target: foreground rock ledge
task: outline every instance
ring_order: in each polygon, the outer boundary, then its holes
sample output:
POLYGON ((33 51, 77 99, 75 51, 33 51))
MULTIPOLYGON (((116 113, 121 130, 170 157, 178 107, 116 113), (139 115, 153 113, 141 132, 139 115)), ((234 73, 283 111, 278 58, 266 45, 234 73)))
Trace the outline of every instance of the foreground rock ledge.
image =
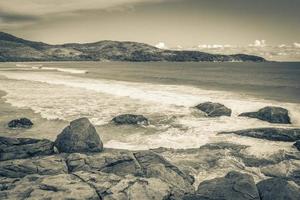
POLYGON ((71 122, 69 126, 68 126, 58 135, 54 145, 58 148, 59 152, 73 153, 74 152, 101 152, 103 149, 103 144, 95 128, 90 122, 87 118, 81 118, 71 122))
POLYGON ((280 107, 275 107, 269 106, 261 109, 256 112, 252 112, 242 113, 238 116, 246 117, 255 118, 272 123, 289 124, 291 123, 290 118, 288 114, 288 110, 280 107))
POLYGON ((203 103, 202 103, 196 106, 195 108, 200 110, 206 113, 208 117, 212 117, 227 116, 231 116, 231 109, 230 109, 223 105, 219 103, 207 102, 203 103))

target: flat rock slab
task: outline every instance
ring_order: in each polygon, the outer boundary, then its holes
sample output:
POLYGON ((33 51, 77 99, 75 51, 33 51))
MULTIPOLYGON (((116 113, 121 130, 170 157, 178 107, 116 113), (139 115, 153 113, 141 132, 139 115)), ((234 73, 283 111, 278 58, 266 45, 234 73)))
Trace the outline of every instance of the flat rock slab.
POLYGON ((257 186, 261 199, 262 200, 299 200, 300 198, 300 187, 293 182, 278 178, 269 178, 271 179, 264 180, 258 183, 257 186))
POLYGON ((63 158, 59 155, 54 155, 50 156, 40 157, 35 157, 31 159, 21 159, 2 161, 0 163, 0 177, 17 178, 21 178, 27 175, 33 174, 46 175, 52 175, 57 174, 68 173, 68 171, 67 166, 63 158))
POLYGON ((27 138, 14 138, 0 137, 0 161, 7 160, 25 158, 34 157, 32 156, 49 155, 54 154, 54 143, 49 140, 43 139, 43 140, 27 138))
POLYGON ((238 116, 246 117, 255 118, 272 123, 289 124, 291 123, 290 118, 288 112, 288 110, 280 107, 275 107, 269 106, 261 109, 256 112, 252 112, 242 113, 238 116))
POLYGON ((19 180, 15 180, 11 183, 11 187, 4 190, 0 191, 0 199, 13 199, 17 200, 30 199, 44 200, 45 199, 58 199, 65 200, 69 199, 80 200, 84 199, 93 200, 101 200, 96 191, 96 190, 76 176, 71 174, 60 174, 58 175, 49 176, 31 175, 27 176, 19 180))
POLYGON ((248 129, 236 131, 226 132, 222 132, 218 134, 228 134, 232 133, 238 135, 251 137, 256 138, 264 139, 274 141, 280 141, 291 142, 295 141, 300 140, 300 129, 292 129, 274 128, 259 128, 255 129, 248 129))
POLYGON ((204 102, 206 103, 202 103, 196 106, 195 108, 202 111, 206 113, 208 117, 212 117, 227 116, 231 116, 231 109, 228 108, 222 104, 218 103, 208 102, 204 102))

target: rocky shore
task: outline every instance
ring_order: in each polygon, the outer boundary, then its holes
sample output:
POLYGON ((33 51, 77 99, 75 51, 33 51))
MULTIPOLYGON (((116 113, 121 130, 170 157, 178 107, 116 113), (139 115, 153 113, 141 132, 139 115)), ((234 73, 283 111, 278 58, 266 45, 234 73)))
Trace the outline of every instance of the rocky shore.
MULTIPOLYGON (((248 146, 224 142, 209 144, 193 149, 175 149, 161 148, 142 151, 136 151, 109 149, 102 145, 101 136, 87 118, 83 118, 72 121, 58 136, 55 141, 43 139, 17 138, 0 137, 0 199, 130 199, 137 200, 146 199, 177 200, 181 199, 192 200, 215 200, 219 199, 232 200, 254 199, 269 200, 293 200, 300 199, 300 154, 296 147, 299 142, 295 142, 295 151, 289 152, 281 151, 267 158, 261 158, 247 153, 248 146), (214 177, 209 178, 212 173, 214 177)), ((286 139, 282 141, 293 141, 298 140, 298 130, 291 131, 273 129, 271 134, 276 135, 284 133, 294 140, 286 139)), ((260 135, 255 133, 250 136, 267 139, 273 138, 271 136, 265 137, 264 132, 260 135)), ((122 118, 122 122, 132 123, 131 119, 142 119, 131 115, 129 121, 122 118)))

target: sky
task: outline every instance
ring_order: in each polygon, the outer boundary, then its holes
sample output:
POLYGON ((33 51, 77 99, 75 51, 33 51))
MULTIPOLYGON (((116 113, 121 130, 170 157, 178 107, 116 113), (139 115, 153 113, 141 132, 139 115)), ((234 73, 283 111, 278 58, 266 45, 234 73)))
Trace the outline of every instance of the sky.
POLYGON ((156 45, 161 48, 186 48, 203 47, 210 45, 228 46, 232 45, 239 46, 248 46, 253 45, 257 47, 265 45, 277 46, 284 45, 296 47, 300 42, 300 0, 0 0, 0 31, 7 32, 23 38, 55 44, 71 42, 91 42, 103 40, 136 41, 156 45))

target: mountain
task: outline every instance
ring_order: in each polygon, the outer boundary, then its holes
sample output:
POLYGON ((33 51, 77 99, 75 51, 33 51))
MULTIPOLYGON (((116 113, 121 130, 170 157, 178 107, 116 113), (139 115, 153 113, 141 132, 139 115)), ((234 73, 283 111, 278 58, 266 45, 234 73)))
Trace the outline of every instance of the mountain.
POLYGON ((187 61, 198 62, 202 61, 221 62, 234 62, 232 61, 241 62, 247 61, 258 62, 262 62, 266 61, 264 58, 256 56, 243 54, 227 55, 205 53, 198 51, 187 51, 165 50, 154 47, 146 44, 134 42, 103 41, 92 43, 78 44, 80 43, 74 43, 59 45, 52 45, 44 43, 25 40, 3 32, 0 32, 0 62, 29 61, 108 61, 131 61, 135 62, 154 61, 187 61))

